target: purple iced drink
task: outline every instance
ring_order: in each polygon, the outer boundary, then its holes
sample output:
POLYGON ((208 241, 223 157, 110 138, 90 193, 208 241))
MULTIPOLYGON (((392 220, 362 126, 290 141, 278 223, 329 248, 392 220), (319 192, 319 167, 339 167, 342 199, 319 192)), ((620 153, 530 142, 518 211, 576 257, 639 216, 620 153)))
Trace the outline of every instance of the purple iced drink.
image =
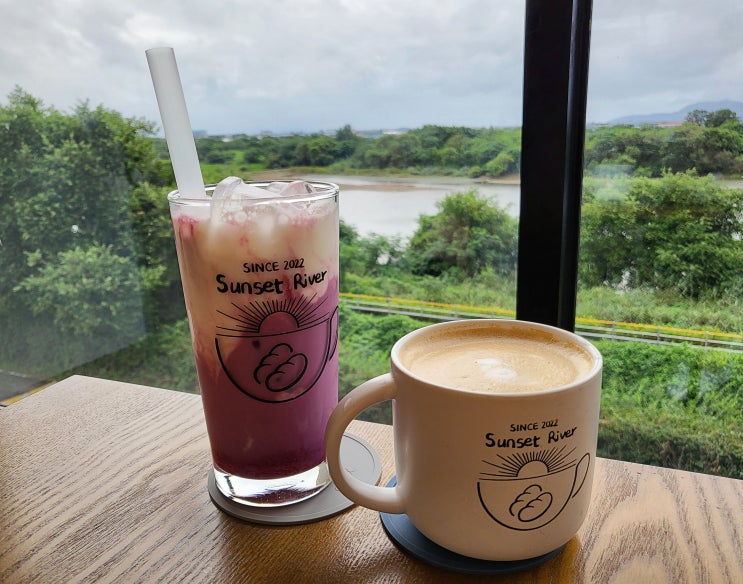
POLYGON ((254 199, 241 195, 223 199, 183 200, 170 196, 178 257, 215 471, 239 478, 261 480, 297 475, 324 462, 323 438, 327 420, 338 399, 337 331, 338 283, 338 189, 333 185, 316 184, 317 192, 254 199))

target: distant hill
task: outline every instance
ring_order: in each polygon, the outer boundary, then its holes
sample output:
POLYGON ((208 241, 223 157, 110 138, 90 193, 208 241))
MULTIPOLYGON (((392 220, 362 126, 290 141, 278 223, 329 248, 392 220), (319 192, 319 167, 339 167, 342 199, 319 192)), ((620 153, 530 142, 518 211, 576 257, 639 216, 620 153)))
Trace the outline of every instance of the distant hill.
POLYGON ((624 116, 611 120, 609 124, 630 124, 635 125, 652 124, 656 124, 664 122, 683 122, 689 112, 696 110, 704 110, 710 112, 726 109, 734 111, 742 121, 743 119, 743 102, 737 101, 726 100, 724 101, 715 101, 695 103, 675 112, 667 113, 660 113, 624 116))

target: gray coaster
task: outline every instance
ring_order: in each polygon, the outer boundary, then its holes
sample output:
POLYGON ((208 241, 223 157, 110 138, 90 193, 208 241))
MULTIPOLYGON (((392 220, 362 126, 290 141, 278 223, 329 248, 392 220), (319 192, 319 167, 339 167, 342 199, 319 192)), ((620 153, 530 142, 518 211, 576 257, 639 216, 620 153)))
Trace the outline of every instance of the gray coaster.
MULTIPOLYGON (((341 494, 337 487, 332 483, 315 496, 295 504, 276 507, 256 507, 238 503, 222 494, 217 487, 213 471, 208 474, 207 488, 212 501, 219 509, 231 516, 254 523, 280 525, 293 525, 314 522, 335 515, 355 504, 341 494)), ((364 482, 376 485, 381 477, 381 461, 377 453, 369 443, 356 435, 344 434, 341 444, 341 459, 346 470, 364 482)))
MULTIPOLYGON (((394 514, 380 513, 381 522, 385 531, 391 540, 400 548, 412 556, 430 565, 451 571, 465 574, 486 575, 509 574, 530 569, 550 559, 562 551, 565 546, 561 546, 557 549, 544 555, 528 559, 513 561, 490 561, 467 557, 446 549, 431 541, 416 528, 406 514, 394 514)), ((386 486, 391 487, 397 484, 396 477, 393 477, 386 486)))

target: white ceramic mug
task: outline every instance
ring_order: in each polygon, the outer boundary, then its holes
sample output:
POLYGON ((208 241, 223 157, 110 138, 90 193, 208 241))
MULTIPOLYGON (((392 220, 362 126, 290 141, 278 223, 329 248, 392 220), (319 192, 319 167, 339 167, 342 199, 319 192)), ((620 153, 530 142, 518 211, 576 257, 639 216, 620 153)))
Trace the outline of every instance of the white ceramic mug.
MULTIPOLYGON (((572 333, 536 323, 499 320, 469 320, 437 324, 419 329, 398 340, 391 352, 391 372, 361 384, 342 399, 329 421, 326 433, 326 453, 331 476, 342 493, 356 503, 384 513, 406 513, 415 527, 432 541, 456 553, 478 559, 506 561, 534 558, 558 549, 576 534, 586 515, 590 501, 596 449, 601 389, 602 357, 592 344, 572 333), (547 387, 531 391, 502 393, 457 387, 454 383, 426 380, 426 371, 411 372, 410 359, 425 353, 432 340, 445 339, 453 354, 471 337, 511 337, 536 341, 536 354, 557 344, 579 354, 587 366, 566 383, 550 379, 552 365, 541 366, 541 357, 533 359, 530 366, 537 373, 546 371, 547 387), (365 408, 386 400, 393 400, 393 417, 396 487, 378 487, 361 482, 344 469, 340 460, 340 442, 347 425, 365 408)), ((499 361, 492 355, 477 361, 491 373, 499 361)), ((508 368, 497 367, 494 374, 508 377, 508 368)))

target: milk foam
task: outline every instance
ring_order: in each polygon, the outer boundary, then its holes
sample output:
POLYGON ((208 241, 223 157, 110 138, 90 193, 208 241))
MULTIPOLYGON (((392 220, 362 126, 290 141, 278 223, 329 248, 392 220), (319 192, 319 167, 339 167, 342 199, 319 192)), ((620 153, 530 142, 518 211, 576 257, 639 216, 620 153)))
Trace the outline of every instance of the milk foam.
POLYGON ((562 386, 585 377, 592 369, 593 361, 590 355, 579 346, 563 341, 540 331, 522 331, 515 329, 514 336, 506 335, 496 336, 496 332, 486 329, 473 329, 446 333, 417 340, 407 346, 401 356, 402 363, 414 374, 436 384, 472 391, 502 393, 519 393, 545 390, 562 386))

